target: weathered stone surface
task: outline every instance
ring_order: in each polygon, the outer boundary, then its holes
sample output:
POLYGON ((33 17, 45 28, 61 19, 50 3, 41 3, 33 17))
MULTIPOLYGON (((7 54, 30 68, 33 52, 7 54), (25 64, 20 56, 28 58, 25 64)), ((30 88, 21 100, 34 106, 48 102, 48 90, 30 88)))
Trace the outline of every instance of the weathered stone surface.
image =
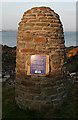
POLYGON ((18 35, 17 49, 16 62, 16 101, 18 105, 22 108, 27 109, 25 108, 32 109, 43 111, 50 111, 54 108, 61 105, 66 97, 66 91, 63 82, 63 77, 62 79, 63 73, 63 69, 62 67, 64 63, 64 55, 65 50, 64 41, 64 36, 63 31, 62 24, 60 20, 59 15, 54 12, 54 11, 47 7, 35 7, 30 10, 26 11, 23 16, 20 23, 19 22, 18 35), (44 55, 48 55, 49 57, 49 75, 45 77, 46 76, 37 76, 31 75, 27 76, 27 70, 30 70, 29 67, 31 63, 30 64, 30 59, 31 55, 36 55, 34 54, 44 55), (61 85, 62 83, 62 87, 61 85))
POLYGON ((46 38, 41 36, 38 36, 34 38, 34 42, 41 43, 39 42, 44 43, 46 42, 46 38))

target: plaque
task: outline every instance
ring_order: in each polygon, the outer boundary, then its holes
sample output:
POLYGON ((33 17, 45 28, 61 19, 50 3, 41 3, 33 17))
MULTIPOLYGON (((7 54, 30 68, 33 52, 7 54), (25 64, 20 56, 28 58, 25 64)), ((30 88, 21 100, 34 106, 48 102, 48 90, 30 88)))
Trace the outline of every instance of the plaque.
POLYGON ((32 55, 31 58, 30 73, 31 74, 46 74, 46 56, 34 55, 32 55))
POLYGON ((33 74, 36 75, 44 75, 48 73, 49 71, 49 57, 46 55, 31 55, 30 61, 30 65, 28 71, 29 71, 28 74, 33 75, 33 74))

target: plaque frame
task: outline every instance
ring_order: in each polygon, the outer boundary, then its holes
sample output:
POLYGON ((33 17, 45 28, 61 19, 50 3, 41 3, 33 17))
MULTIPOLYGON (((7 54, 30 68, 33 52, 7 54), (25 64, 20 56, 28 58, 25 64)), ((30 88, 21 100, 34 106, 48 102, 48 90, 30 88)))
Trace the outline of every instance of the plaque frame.
MULTIPOLYGON (((40 54, 42 55, 38 54, 34 54, 35 56, 39 56, 37 55, 41 56, 45 56, 46 58, 46 64, 45 62, 46 65, 45 74, 31 74, 30 71, 31 67, 30 69, 31 65, 27 65, 27 75, 31 75, 40 76, 45 76, 49 75, 49 55, 40 54)), ((31 62, 31 58, 30 56, 30 60, 31 62)), ((32 55, 31 54, 31 56, 32 56, 32 55)))

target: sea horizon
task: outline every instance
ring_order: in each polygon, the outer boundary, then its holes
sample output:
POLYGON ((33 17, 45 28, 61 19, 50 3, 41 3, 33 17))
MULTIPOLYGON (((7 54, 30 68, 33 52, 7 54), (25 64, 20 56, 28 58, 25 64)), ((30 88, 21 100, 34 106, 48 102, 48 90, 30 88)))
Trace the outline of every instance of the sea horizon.
MULTIPOLYGON (((4 32, 11 31, 18 31, 18 29, 3 29, 1 30, 0 31, 0 32, 4 32)), ((78 32, 78 31, 74 30, 62 30, 65 32, 78 32)))
MULTIPOLYGON (((0 44, 10 46, 8 47, 13 47, 17 45, 17 36, 18 32, 17 34, 18 30, 16 28, 15 30, 11 29, 13 30, 9 29, 8 30, 4 30, 0 31, 0 44)), ((77 40, 75 39, 77 39, 76 35, 76 31, 64 31, 64 37, 65 43, 65 47, 76 46, 77 46, 77 40)))

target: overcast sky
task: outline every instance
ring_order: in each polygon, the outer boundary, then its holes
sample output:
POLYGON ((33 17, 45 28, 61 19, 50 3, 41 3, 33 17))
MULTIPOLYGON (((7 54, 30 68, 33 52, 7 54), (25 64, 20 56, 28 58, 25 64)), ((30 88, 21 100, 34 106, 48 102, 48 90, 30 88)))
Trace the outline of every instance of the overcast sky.
MULTIPOLYGON (((2 28, 2 29, 7 30, 14 30, 18 29, 18 23, 19 23, 24 12, 29 9, 33 7, 40 6, 47 6, 53 9, 54 9, 54 11, 60 15, 60 18, 63 24, 64 30, 65 31, 76 31, 76 2, 70 2, 70 0, 69 1, 69 2, 46 2, 47 1, 45 0, 45 2, 23 2, 25 0, 22 0, 22 2, 4 2, 2 4, 2 11, 0 9, 0 16, 2 12, 2 28)), ((1 23, 0 25, 0 31, 1 29, 1 23)), ((6 0, 2 0, 4 1, 6 0)))

